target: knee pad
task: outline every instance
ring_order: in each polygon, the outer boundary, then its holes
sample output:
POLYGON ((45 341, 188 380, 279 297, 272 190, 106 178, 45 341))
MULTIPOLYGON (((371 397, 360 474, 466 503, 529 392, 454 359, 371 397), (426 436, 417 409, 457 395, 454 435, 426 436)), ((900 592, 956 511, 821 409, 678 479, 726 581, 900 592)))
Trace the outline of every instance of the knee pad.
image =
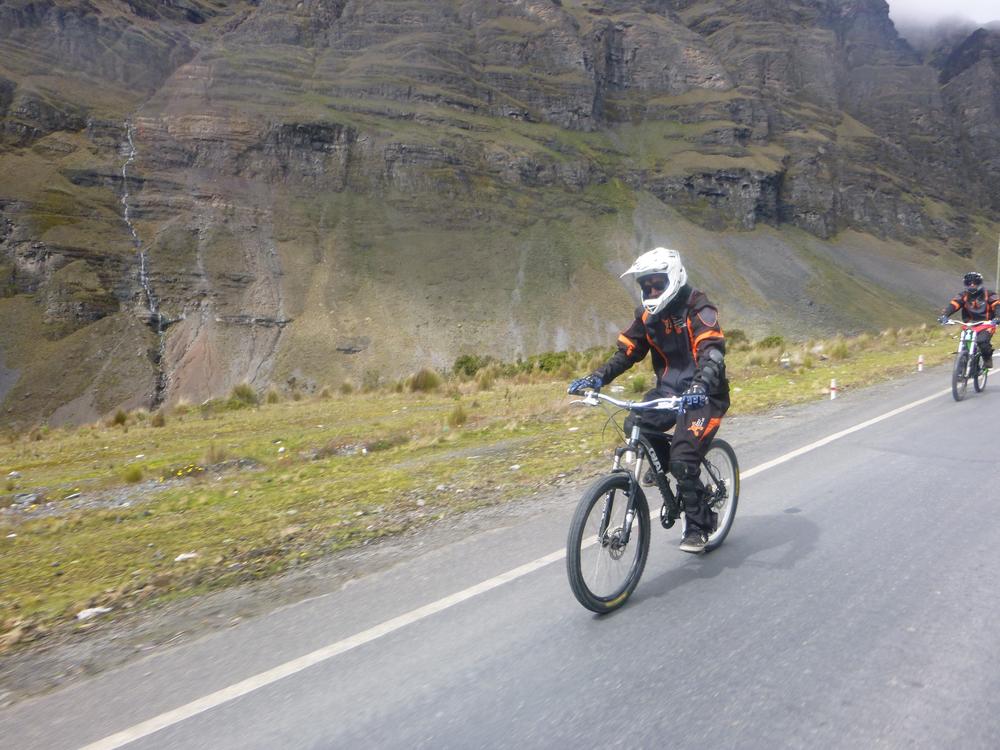
POLYGON ((671 460, 669 467, 670 473, 680 482, 689 481, 698 477, 700 473, 698 467, 694 467, 683 461, 671 460))

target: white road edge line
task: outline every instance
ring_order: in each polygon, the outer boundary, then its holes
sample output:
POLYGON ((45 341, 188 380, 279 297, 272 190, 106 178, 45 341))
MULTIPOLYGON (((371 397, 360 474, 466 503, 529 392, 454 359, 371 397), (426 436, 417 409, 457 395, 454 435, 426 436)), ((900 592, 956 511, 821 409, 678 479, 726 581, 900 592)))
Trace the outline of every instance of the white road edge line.
MULTIPOLYGON (((371 628, 258 674, 85 746, 80 750, 113 750, 193 717, 367 643, 538 570, 565 557, 565 549, 560 549, 495 577, 384 622, 371 628)), ((948 389, 910 403, 792 451, 741 473, 742 481, 853 433, 867 428, 950 393, 948 389)))

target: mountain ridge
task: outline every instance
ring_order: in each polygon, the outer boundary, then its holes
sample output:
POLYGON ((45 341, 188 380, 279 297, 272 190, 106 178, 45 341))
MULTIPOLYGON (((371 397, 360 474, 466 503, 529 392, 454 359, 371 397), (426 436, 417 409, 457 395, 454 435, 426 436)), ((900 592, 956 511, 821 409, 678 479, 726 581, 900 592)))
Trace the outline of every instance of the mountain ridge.
POLYGON ((355 0, 244 3, 21 0, 0 7, 0 287, 0 354, 9 372, 0 405, 12 424, 40 419, 81 421, 113 410, 208 398, 246 380, 256 387, 307 388, 395 379, 422 365, 448 367, 458 354, 476 352, 510 359, 548 349, 592 346, 613 340, 632 292, 614 280, 632 256, 652 244, 676 244, 695 276, 738 326, 763 332, 792 320, 802 334, 908 320, 950 294, 955 273, 990 256, 998 213, 1000 77, 995 31, 976 32, 928 62, 896 33, 883 0, 600 2, 537 0, 355 0), (133 344, 107 377, 106 356, 121 335, 133 344), (87 372, 52 372, 51 362, 73 356, 87 372))

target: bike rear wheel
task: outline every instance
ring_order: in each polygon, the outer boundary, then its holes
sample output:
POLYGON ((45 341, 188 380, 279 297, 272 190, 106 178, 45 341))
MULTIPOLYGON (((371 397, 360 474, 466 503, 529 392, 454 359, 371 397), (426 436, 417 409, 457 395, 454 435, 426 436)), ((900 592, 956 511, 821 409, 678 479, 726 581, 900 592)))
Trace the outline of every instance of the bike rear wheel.
POLYGON ((570 526, 567 543, 567 571, 571 588, 578 601, 589 610, 599 613, 609 612, 623 605, 635 588, 642 574, 648 553, 650 537, 650 519, 647 501, 641 488, 636 487, 635 514, 628 542, 622 544, 622 534, 628 502, 630 480, 627 472, 619 472, 601 478, 591 486, 580 500, 570 526))
POLYGON ((956 357, 952 375, 952 392, 954 400, 959 401, 963 400, 966 394, 968 381, 967 369, 968 359, 968 353, 963 350, 956 357))
POLYGON ((978 393, 984 390, 988 376, 988 371, 983 365, 982 356, 977 353, 973 366, 973 370, 974 374, 973 379, 974 390, 978 393))
POLYGON ((707 501, 713 511, 717 513, 717 525, 715 531, 710 534, 705 547, 706 552, 712 551, 722 544, 732 527, 737 509, 740 485, 739 467, 734 449, 724 440, 714 439, 702 462, 701 479, 707 491, 707 501))

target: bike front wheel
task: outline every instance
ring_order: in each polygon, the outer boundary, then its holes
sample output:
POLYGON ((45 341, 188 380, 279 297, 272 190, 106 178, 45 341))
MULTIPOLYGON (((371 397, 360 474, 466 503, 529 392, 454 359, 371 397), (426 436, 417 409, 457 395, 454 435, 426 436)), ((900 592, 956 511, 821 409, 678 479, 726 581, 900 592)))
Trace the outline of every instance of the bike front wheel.
POLYGON ((627 472, 619 472, 601 478, 591 486, 580 500, 570 526, 567 543, 567 571, 571 588, 578 601, 589 610, 599 613, 609 612, 623 605, 637 585, 645 566, 650 540, 650 519, 647 501, 641 487, 635 486, 634 518, 626 541, 625 527, 631 481, 627 472))
POLYGON ((732 527, 737 509, 740 486, 739 467, 734 449, 724 440, 714 439, 702 462, 701 479, 707 491, 707 501, 712 510, 717 514, 716 530, 711 533, 705 546, 705 551, 709 552, 722 544, 732 527))
POLYGON ((968 361, 968 352, 962 351, 956 357, 955 363, 952 376, 952 392, 954 400, 959 401, 963 400, 966 394, 968 381, 967 367, 968 361))
POLYGON ((983 364, 982 358, 978 353, 973 364, 974 372, 973 383, 976 393, 981 392, 984 390, 988 376, 988 371, 983 364))

